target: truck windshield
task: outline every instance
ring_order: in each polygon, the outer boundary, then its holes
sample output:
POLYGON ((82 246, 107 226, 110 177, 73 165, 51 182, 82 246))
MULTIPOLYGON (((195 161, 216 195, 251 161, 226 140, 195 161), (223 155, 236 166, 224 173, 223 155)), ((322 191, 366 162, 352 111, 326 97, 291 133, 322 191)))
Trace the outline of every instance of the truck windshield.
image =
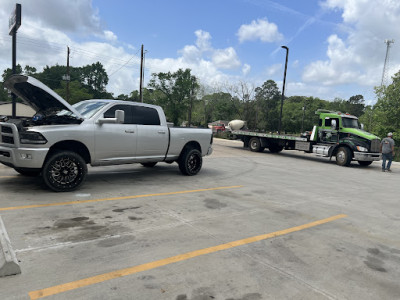
POLYGON ((108 102, 102 101, 82 101, 73 105, 73 106, 82 116, 86 118, 90 118, 94 115, 103 107, 108 104, 108 102))
POLYGON ((349 118, 342 118, 343 127, 348 128, 358 128, 356 129, 360 128, 359 125, 359 124, 357 119, 349 118))

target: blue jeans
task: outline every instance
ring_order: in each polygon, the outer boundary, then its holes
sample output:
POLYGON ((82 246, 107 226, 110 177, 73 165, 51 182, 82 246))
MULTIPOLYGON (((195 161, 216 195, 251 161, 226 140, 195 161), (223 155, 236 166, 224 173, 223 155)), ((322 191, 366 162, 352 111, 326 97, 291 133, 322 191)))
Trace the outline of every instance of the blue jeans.
POLYGON ((382 169, 385 170, 385 169, 388 170, 390 169, 392 161, 393 158, 392 153, 382 153, 382 169), (386 161, 388 160, 387 167, 386 165, 386 161))

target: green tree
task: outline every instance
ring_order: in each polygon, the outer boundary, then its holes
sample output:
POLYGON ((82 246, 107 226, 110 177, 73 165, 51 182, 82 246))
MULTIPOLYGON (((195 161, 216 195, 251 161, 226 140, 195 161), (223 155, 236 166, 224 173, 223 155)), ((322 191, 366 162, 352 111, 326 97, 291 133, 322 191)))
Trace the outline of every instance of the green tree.
MULTIPOLYGON (((82 86, 80 82, 76 81, 72 81, 69 85, 69 93, 70 97, 69 98, 69 102, 70 104, 74 104, 83 100, 91 99, 94 97, 93 96, 87 89, 82 86)), ((64 80, 62 83, 61 81, 61 87, 58 89, 53 90, 58 94, 64 99, 66 99, 66 83, 64 80)))
POLYGON ((233 96, 229 93, 222 92, 218 92, 212 94, 203 96, 201 100, 201 105, 198 106, 203 115, 204 125, 217 120, 225 120, 229 121, 235 119, 240 118, 238 111, 238 107, 240 106, 239 99, 233 96))
POLYGON ((361 95, 354 95, 356 96, 351 96, 347 102, 348 102, 348 107, 347 112, 358 117, 360 117, 363 113, 365 108, 365 104, 364 97, 361 95))
POLYGON ((255 107, 256 127, 261 130, 269 131, 273 131, 278 129, 279 117, 278 105, 280 100, 280 92, 275 81, 271 80, 267 80, 262 86, 255 89, 255 100, 256 104, 255 107))
POLYGON ((389 86, 383 86, 375 88, 375 92, 378 98, 377 102, 374 107, 373 110, 374 131, 373 132, 382 137, 385 137, 388 132, 394 132, 393 136, 395 140, 397 145, 399 145, 400 139, 400 71, 392 77, 393 81, 389 86))
POLYGON ((374 116, 374 107, 373 107, 369 105, 365 107, 363 115, 359 118, 360 123, 364 124, 365 128, 364 129, 368 132, 373 132, 375 131, 375 127, 376 119, 374 116))
POLYGON ((76 68, 73 73, 77 73, 80 81, 84 87, 86 87, 89 91, 96 98, 109 98, 113 96, 105 90, 109 80, 108 76, 103 66, 100 62, 96 62, 91 65, 87 65, 82 67, 76 68))
MULTIPOLYGON (((3 81, 3 82, 9 77, 13 74, 13 73, 11 68, 8 68, 4 70, 2 75, 3 81)), ((16 67, 16 74, 22 74, 22 68, 20 64, 17 64, 16 67)))
POLYGON ((189 113, 190 105, 190 100, 193 99, 194 92, 199 86, 196 77, 191 75, 191 70, 189 69, 184 70, 180 69, 174 73, 169 72, 167 73, 153 73, 148 86, 153 88, 159 91, 163 94, 162 98, 158 99, 159 103, 163 108, 168 118, 176 125, 185 120, 186 120, 189 113))
MULTIPOLYGON (((54 90, 56 89, 60 89, 62 85, 61 84, 63 80, 63 76, 67 73, 67 69, 66 66, 61 66, 57 64, 54 66, 47 66, 43 68, 43 71, 36 74, 35 77, 43 83, 50 88, 54 90)), ((71 81, 77 80, 78 79, 75 75, 74 77, 71 73, 71 81)))
POLYGON ((7 102, 11 101, 11 99, 8 95, 8 93, 6 89, 4 88, 3 83, 4 82, 0 82, 0 102, 7 102))

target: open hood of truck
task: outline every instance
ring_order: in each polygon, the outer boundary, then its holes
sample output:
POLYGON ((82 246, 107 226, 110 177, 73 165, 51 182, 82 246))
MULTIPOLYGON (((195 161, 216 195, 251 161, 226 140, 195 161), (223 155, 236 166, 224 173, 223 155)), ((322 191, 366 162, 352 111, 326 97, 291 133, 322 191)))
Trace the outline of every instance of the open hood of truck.
POLYGON ((22 99, 25 103, 33 108, 36 112, 41 111, 60 110, 58 111, 65 110, 70 111, 77 117, 83 119, 82 115, 73 107, 55 92, 38 80, 32 77, 27 76, 23 75, 13 75, 4 82, 4 86, 15 94, 22 99))

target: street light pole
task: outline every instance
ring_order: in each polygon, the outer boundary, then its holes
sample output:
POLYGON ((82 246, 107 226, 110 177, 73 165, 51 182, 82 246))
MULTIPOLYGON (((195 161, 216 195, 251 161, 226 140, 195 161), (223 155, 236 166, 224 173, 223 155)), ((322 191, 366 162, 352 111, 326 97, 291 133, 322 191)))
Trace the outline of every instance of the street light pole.
POLYGON ((280 112, 279 125, 278 130, 279 135, 281 131, 282 121, 282 115, 283 105, 285 89, 286 78, 287 66, 288 60, 289 48, 286 46, 280 46, 285 49, 286 49, 286 58, 284 74, 283 84, 282 93, 281 103, 280 112))

